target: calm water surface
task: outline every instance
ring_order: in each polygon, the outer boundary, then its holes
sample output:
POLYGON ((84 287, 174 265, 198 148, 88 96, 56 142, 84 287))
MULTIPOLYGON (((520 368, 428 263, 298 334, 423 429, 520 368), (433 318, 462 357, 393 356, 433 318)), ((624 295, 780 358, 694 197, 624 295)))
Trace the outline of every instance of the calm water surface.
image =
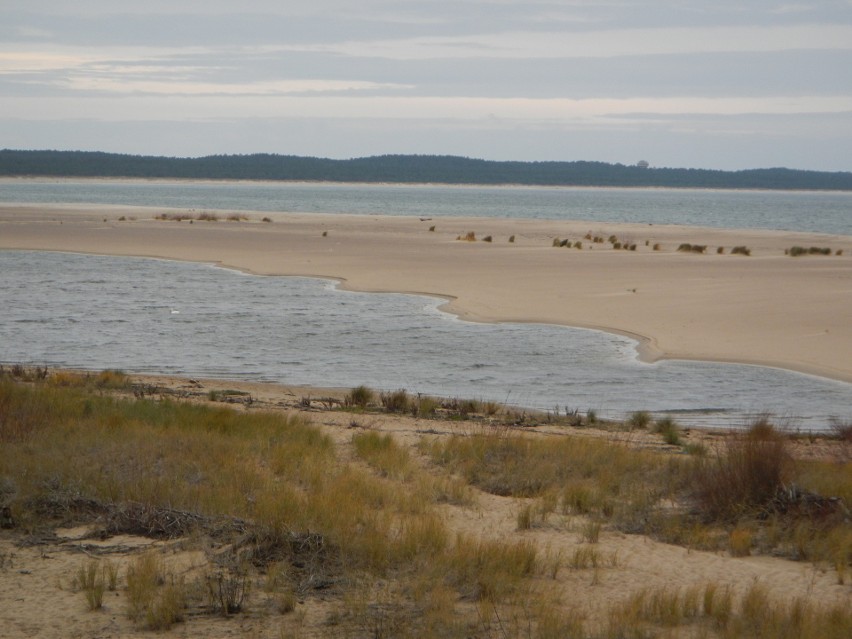
POLYGON ((96 181, 0 180, 0 202, 39 203, 110 204, 189 209, 279 212, 308 212, 418 216, 423 217, 456 216, 674 224, 728 228, 751 228, 800 231, 852 235, 852 192, 826 192, 733 191, 689 189, 627 189, 605 188, 409 185, 378 185, 314 183, 151 181, 96 181))
POLYGON ((318 279, 251 276, 207 265, 156 260, 35 252, 0 251, 0 361, 63 366, 271 381, 293 384, 352 387, 363 383, 378 389, 491 400, 546 410, 596 410, 601 416, 618 417, 638 409, 675 413, 682 424, 740 426, 756 413, 771 412, 795 428, 824 429, 832 418, 852 418, 852 385, 765 367, 674 361, 649 364, 637 361, 634 340, 597 331, 533 324, 480 324, 465 322, 438 310, 441 300, 412 295, 359 293, 336 290, 334 283, 318 279))

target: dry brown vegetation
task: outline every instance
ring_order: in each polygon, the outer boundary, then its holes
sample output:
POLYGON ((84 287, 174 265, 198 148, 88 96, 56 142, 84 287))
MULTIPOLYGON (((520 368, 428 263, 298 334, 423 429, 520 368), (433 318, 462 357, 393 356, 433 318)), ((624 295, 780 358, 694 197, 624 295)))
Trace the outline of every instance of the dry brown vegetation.
MULTIPOLYGON (((252 636, 443 637, 848 637, 852 631, 848 570, 852 562, 852 534, 846 505, 852 497, 850 458, 801 461, 790 450, 799 443, 761 419, 745 434, 712 439, 706 456, 685 455, 680 445, 660 445, 649 414, 636 413, 624 424, 610 424, 610 432, 586 430, 591 420, 577 416, 528 416, 488 402, 441 400, 355 388, 338 401, 295 401, 283 411, 258 399, 193 385, 178 393, 136 382, 118 371, 88 374, 18 368, 0 373, 0 506, 9 507, 10 521, 0 543, 55 545, 57 528, 82 525, 90 542, 67 547, 88 549, 85 563, 74 555, 67 576, 89 624, 112 614, 125 633, 177 629, 182 636, 222 636, 222 617, 240 615, 252 636), (773 555, 801 561, 827 577, 829 585, 791 597, 777 594, 770 583, 722 579, 722 573, 677 584, 629 578, 640 567, 621 555, 620 545, 638 537, 682 545, 697 556, 702 548, 732 556, 773 555), (124 552, 120 563, 99 552, 93 542, 124 535, 147 537, 162 545, 124 552), (411 429, 387 433, 380 424, 405 422, 411 429), (228 397, 250 398, 224 407, 228 397), (105 598, 112 613, 100 611, 105 598)), ((830 449, 842 455, 844 442, 837 438, 830 449)))

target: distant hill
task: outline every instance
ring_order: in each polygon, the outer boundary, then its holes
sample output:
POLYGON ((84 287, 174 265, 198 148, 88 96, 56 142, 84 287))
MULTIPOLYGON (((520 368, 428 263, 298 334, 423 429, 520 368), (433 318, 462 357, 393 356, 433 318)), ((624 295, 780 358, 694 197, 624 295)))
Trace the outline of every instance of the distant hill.
POLYGON ((411 155, 388 155, 344 160, 271 154, 219 155, 194 158, 161 157, 74 151, 32 151, 0 149, 0 176, 161 178, 271 180, 388 183, 501 184, 570 186, 647 187, 801 190, 852 190, 852 172, 821 172, 778 168, 726 171, 699 169, 663 168, 581 161, 557 162, 492 161, 453 156, 411 155))

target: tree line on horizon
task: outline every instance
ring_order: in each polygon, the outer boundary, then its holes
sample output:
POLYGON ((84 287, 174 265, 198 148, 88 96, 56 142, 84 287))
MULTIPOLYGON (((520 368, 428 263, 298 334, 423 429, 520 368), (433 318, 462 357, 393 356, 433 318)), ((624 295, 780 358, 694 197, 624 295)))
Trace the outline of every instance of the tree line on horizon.
POLYGON ((3 149, 0 153, 0 176, 64 177, 168 178, 226 180, 326 181, 333 182, 479 184, 507 184, 552 186, 652 187, 799 190, 852 190, 852 172, 829 172, 774 168, 729 171, 704 169, 646 167, 644 163, 629 165, 587 161, 495 161, 444 155, 385 155, 341 160, 325 158, 273 154, 217 155, 198 157, 168 157, 121 154, 101 152, 3 149))

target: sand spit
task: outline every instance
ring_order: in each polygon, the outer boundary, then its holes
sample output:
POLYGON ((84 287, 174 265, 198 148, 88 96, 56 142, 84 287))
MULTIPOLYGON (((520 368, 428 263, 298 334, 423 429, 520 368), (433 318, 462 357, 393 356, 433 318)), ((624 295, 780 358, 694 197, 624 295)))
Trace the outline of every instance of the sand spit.
POLYGON ((209 262, 262 275, 303 275, 340 279, 343 287, 359 291, 423 293, 447 298, 446 309, 468 320, 538 322, 602 329, 635 337, 642 341, 641 354, 645 359, 678 358, 770 365, 852 382, 852 236, 630 224, 517 220, 266 213, 240 214, 244 219, 230 221, 228 212, 217 212, 218 221, 200 221, 196 212, 110 206, 1 205, 0 210, 0 248, 143 256, 209 262), (784 252, 794 246, 827 248, 831 254, 791 257, 784 252), (707 247, 703 253, 677 251, 682 243, 707 247), (553 247, 554 239, 580 243, 583 248, 553 247), (751 255, 731 254, 735 246, 746 246, 751 255), (609 237, 635 250, 615 249, 609 237), (476 241, 458 240, 472 232, 476 241))

